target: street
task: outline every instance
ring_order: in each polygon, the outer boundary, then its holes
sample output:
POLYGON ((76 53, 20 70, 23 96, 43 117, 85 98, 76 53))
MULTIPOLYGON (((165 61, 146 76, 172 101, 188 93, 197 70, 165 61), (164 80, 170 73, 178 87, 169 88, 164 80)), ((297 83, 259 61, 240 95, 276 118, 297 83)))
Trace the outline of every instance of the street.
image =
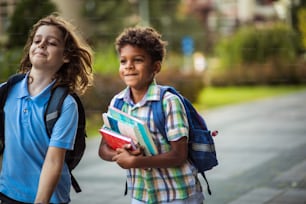
MULTIPOLYGON (((237 105, 233 105, 202 112, 210 129, 220 131, 215 140, 219 165, 206 173, 212 192, 211 196, 207 194, 205 181, 200 177, 202 182, 206 199, 205 204, 243 204, 280 203, 277 199, 281 199, 284 203, 294 203, 289 198, 301 201, 296 203, 306 203, 306 91, 237 105)), ((94 204, 107 203, 118 204, 129 203, 131 197, 123 195, 125 187, 125 171, 113 163, 103 161, 98 156, 99 137, 88 140, 86 152, 83 159, 77 168, 73 172, 84 192, 76 194, 72 188, 71 193, 72 204, 94 204)))

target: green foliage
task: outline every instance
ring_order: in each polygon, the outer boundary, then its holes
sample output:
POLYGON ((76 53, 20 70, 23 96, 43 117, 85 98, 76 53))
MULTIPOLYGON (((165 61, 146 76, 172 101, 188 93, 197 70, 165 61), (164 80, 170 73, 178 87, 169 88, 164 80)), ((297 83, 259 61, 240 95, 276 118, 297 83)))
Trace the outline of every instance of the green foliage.
MULTIPOLYGON (((84 0, 83 14, 92 26, 91 27, 92 31, 91 40, 95 42, 95 47, 99 49, 102 47, 112 45, 116 37, 124 28, 142 24, 141 19, 139 5, 141 0, 114 0, 110 1, 90 0, 84 0)), ((205 44, 204 30, 203 26, 200 23, 193 15, 183 17, 178 15, 178 7, 181 2, 180 0, 148 0, 148 11, 150 25, 159 31, 163 36, 164 40, 168 41, 168 51, 171 51, 181 53, 181 40, 186 35, 190 36, 195 39, 196 50, 203 50, 205 44)))
POLYGON ((104 49, 100 49, 95 53, 94 68, 94 72, 98 74, 111 75, 117 75, 119 68, 119 61, 118 56, 116 52, 114 47, 105 47, 104 49))
POLYGON ((251 27, 243 27, 237 31, 234 35, 224 39, 217 45, 216 52, 219 56, 221 60, 223 67, 231 68, 234 65, 256 63, 262 63, 266 62, 271 59, 279 59, 284 61, 291 62, 296 58, 299 48, 300 44, 299 43, 297 34, 287 26, 282 24, 276 24, 270 27, 261 28, 251 27))
POLYGON ((1 51, 0 54, 0 82, 6 81, 9 76, 17 72, 17 71, 19 67, 19 62, 21 58, 22 52, 22 50, 17 48, 15 49, 11 49, 8 51, 1 51))
POLYGON ((303 43, 303 46, 301 51, 306 50, 306 25, 305 21, 306 15, 306 1, 298 1, 298 3, 293 3, 292 6, 291 15, 292 13, 292 25, 295 30, 300 34, 301 39, 303 43))
POLYGON ((8 29, 9 38, 8 43, 8 47, 23 47, 26 42, 27 37, 30 30, 34 23, 36 23, 39 19, 56 11, 56 7, 54 3, 53 3, 49 0, 39 1, 41 0, 20 0, 17 5, 11 18, 11 23, 8 29))
POLYGON ((169 85, 174 87, 182 94, 192 102, 196 102, 199 92, 204 88, 204 84, 203 75, 198 73, 184 73, 179 70, 163 70, 156 76, 157 82, 158 84, 165 85, 169 85))
POLYGON ((306 15, 306 5, 305 8, 302 8, 298 10, 298 15, 297 13, 298 19, 298 29, 301 35, 302 45, 303 43, 303 49, 306 50, 306 21, 305 23, 306 15))
POLYGON ((115 38, 124 28, 133 24, 134 20, 133 16, 131 14, 135 14, 135 7, 128 2, 130 1, 122 0, 109 0, 105 1, 95 0, 84 0, 84 5, 82 13, 92 26, 92 33, 93 31, 92 37, 93 41, 98 42, 98 45, 102 44, 102 45, 109 41, 114 42, 115 38))

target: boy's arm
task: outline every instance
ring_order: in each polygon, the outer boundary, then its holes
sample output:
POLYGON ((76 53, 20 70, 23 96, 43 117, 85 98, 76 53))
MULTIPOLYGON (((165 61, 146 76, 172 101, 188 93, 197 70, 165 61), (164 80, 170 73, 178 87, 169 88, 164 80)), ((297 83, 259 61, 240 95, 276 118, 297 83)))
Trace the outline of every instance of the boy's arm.
POLYGON ((116 155, 116 151, 110 148, 102 138, 101 140, 99 150, 99 155, 101 159, 108 161, 112 161, 112 158, 116 155))
POLYGON ((35 201, 34 203, 48 203, 59 180, 63 166, 65 157, 66 149, 59 148, 50 146, 48 150, 42 169, 40 177, 39 184, 35 201))
POLYGON ((127 169, 132 168, 168 168, 177 167, 182 165, 186 162, 188 153, 187 137, 183 137, 179 139, 180 140, 170 142, 171 146, 171 150, 170 151, 165 153, 152 156, 143 156, 141 155, 137 156, 133 155, 123 148, 117 149, 117 155, 114 156, 113 159, 115 161, 123 168, 127 169))

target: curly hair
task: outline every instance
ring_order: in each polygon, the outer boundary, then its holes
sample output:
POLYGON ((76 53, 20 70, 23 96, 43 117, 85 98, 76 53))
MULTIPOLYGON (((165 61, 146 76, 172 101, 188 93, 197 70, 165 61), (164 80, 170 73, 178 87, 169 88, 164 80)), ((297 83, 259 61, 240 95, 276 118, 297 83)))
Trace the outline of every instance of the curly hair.
POLYGON ((31 30, 24 48, 24 54, 21 60, 20 65, 19 72, 25 73, 31 70, 32 65, 30 60, 29 53, 30 47, 33 41, 35 34, 40 26, 47 25, 55 26, 63 33, 64 39, 64 55, 69 59, 69 63, 65 63, 58 71, 53 78, 56 79, 54 89, 58 86, 65 86, 69 87, 70 92, 77 92, 80 94, 84 94, 88 87, 92 85, 93 79, 93 70, 92 66, 93 60, 93 52, 91 48, 78 32, 75 26, 55 13, 41 19, 34 25, 31 30))
POLYGON ((161 38, 161 34, 158 33, 154 28, 150 27, 140 27, 136 27, 126 28, 116 39, 115 44, 117 52, 120 53, 121 48, 127 45, 130 45, 138 47, 145 50, 152 58, 153 62, 157 61, 161 61, 162 62, 165 56, 166 52, 166 48, 167 42, 162 40, 161 38))

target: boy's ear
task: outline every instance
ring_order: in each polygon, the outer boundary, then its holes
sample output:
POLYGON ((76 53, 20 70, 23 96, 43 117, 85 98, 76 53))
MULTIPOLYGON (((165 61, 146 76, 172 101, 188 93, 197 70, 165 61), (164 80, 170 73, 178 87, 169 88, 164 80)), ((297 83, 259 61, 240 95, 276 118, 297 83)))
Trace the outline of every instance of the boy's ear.
POLYGON ((154 64, 154 74, 156 74, 160 72, 161 68, 161 62, 160 61, 156 61, 154 64))

